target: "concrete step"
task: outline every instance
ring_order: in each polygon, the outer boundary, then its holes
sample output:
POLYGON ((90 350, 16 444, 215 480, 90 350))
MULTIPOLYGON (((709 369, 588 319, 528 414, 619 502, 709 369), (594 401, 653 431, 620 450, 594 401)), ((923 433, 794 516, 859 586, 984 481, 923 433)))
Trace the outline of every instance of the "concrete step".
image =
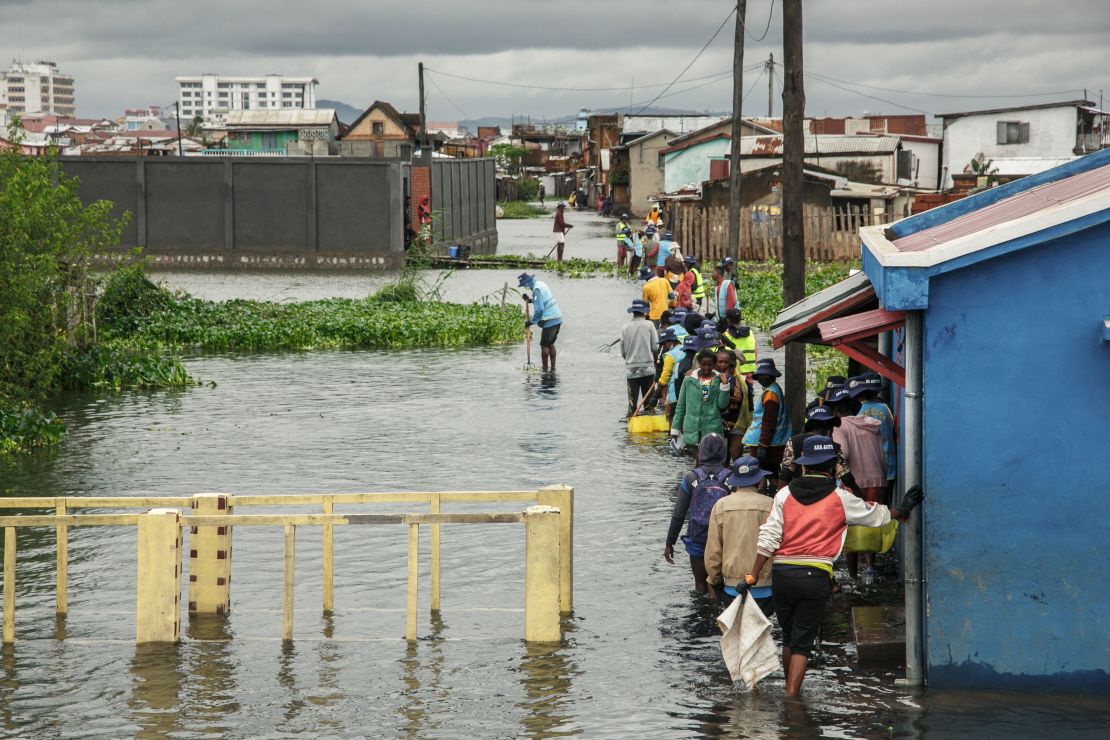
POLYGON ((870 664, 903 664, 905 657, 905 616, 903 607, 885 606, 861 606, 852 608, 852 626, 856 644, 859 662, 870 664))

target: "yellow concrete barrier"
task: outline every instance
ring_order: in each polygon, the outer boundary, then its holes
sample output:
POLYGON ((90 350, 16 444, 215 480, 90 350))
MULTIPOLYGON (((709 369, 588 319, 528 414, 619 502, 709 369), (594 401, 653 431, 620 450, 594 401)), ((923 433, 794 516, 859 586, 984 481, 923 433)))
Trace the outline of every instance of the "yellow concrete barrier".
POLYGON ((138 561, 136 591, 136 639, 137 643, 160 642, 173 642, 178 640, 180 621, 181 565, 181 534, 182 518, 178 509, 155 509, 138 518, 138 561))
MULTIPOLYGON (((232 546, 232 527, 226 524, 214 526, 191 526, 189 540, 189 571, 188 612, 198 614, 226 614, 230 609, 232 546)), ((225 493, 203 493, 192 496, 190 514, 198 516, 216 516, 233 514, 230 495, 225 493)))
POLYGON ((561 638, 560 613, 560 542, 559 509, 548 506, 532 506, 525 513, 526 544, 525 587, 525 640, 531 642, 558 642, 561 638))

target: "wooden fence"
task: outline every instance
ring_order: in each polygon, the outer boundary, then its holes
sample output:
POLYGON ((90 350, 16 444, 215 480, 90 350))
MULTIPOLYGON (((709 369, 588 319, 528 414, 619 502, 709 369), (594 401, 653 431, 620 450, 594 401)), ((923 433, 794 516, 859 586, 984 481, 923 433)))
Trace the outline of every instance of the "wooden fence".
MULTIPOLYGON (((859 259, 861 252, 859 229, 866 226, 891 223, 897 219, 892 213, 877 214, 854 206, 841 213, 806 205, 803 215, 806 259, 820 261, 842 261, 859 259)), ((728 244, 728 210, 726 206, 708 207, 679 203, 672 206, 672 220, 675 239, 687 255, 696 255, 702 260, 716 261, 735 254, 728 244)), ((741 211, 741 238, 740 259, 756 261, 782 261, 782 235, 781 216, 746 210, 741 211)))

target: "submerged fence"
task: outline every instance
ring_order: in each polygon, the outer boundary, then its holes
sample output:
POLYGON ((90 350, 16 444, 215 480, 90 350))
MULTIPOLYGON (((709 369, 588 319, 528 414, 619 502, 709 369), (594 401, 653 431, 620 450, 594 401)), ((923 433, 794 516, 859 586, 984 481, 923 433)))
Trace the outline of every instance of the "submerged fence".
MULTIPOLYGON (((854 206, 840 212, 806 205, 803 212, 806 258, 818 261, 839 261, 854 260, 860 257, 861 244, 858 233, 859 229, 866 226, 891 223, 900 218, 891 213, 878 214, 854 206)), ((708 207, 677 203, 672 208, 673 233, 686 254, 693 254, 704 260, 716 261, 733 254, 728 242, 728 208, 724 206, 708 207)), ((745 209, 741 211, 740 233, 741 237, 740 259, 758 261, 782 261, 782 232, 781 215, 745 209)))
POLYGON ((183 545, 182 528, 188 528, 189 567, 188 612, 196 614, 227 614, 230 604, 233 529, 242 526, 281 527, 284 534, 283 639, 293 639, 293 593, 297 527, 322 526, 322 572, 323 610, 330 613, 334 607, 334 526, 403 524, 408 527, 406 639, 416 640, 420 526, 431 527, 430 567, 432 613, 440 612, 442 524, 523 524, 525 528, 525 640, 537 642, 557 642, 561 634, 560 617, 573 609, 573 488, 550 487, 532 491, 371 493, 264 495, 199 494, 189 497, 73 497, 0 499, 0 509, 51 509, 52 514, 0 516, 5 535, 3 571, 3 643, 8 644, 15 640, 15 594, 18 530, 27 527, 54 527, 56 531, 56 613, 68 613, 68 533, 70 526, 132 526, 137 528, 136 642, 173 642, 179 637, 183 545), (335 505, 392 504, 421 502, 430 506, 427 513, 382 514, 336 513, 335 505), (444 503, 483 503, 524 502, 538 504, 517 512, 443 513, 444 503), (322 513, 235 514, 236 507, 318 506, 322 513), (152 509, 146 513, 73 514, 80 509, 138 509, 152 509))

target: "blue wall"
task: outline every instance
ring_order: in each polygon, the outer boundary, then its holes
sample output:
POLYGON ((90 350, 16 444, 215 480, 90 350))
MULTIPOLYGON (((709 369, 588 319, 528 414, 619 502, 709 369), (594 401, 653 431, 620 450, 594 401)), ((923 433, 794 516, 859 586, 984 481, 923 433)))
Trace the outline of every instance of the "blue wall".
POLYGON ((923 476, 928 497, 925 512, 928 680, 931 687, 1042 688, 1110 693, 1110 473, 1110 345, 1100 342, 1102 316, 1110 312, 1110 223, 932 278, 925 320, 923 476))

